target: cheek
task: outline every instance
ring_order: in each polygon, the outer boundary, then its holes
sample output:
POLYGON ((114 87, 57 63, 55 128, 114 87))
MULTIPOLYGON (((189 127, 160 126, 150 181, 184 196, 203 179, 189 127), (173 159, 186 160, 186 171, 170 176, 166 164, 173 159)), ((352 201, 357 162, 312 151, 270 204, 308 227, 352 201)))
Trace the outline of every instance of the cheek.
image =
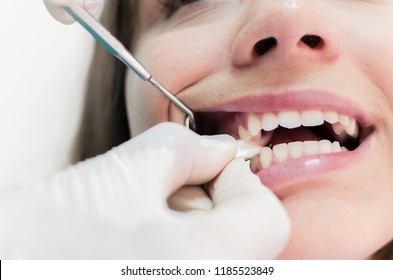
MULTIPOLYGON (((216 72, 221 68, 226 56, 227 42, 224 38, 206 39, 211 37, 206 35, 210 28, 202 27, 190 29, 174 31, 166 33, 162 35, 146 35, 137 46, 135 54, 142 63, 155 79, 174 94, 181 98, 181 91, 216 72)), ((128 110, 130 117, 130 121, 133 134, 139 133, 153 125, 159 122, 168 121, 168 110, 169 102, 162 96, 156 90, 146 83, 139 81, 137 77, 129 72, 126 85, 128 110)))
POLYGON ((141 133, 148 128, 159 122, 163 122, 167 120, 167 108, 169 103, 164 99, 160 95, 154 88, 147 83, 142 81, 130 70, 127 72, 126 83, 126 100, 127 112, 131 135, 131 137, 134 137, 141 133), (155 104, 160 104, 161 101, 161 106, 152 106, 155 104))
POLYGON ((222 55, 221 51, 223 48, 218 41, 213 42, 204 36, 204 29, 192 32, 180 31, 160 36, 152 41, 144 44, 143 49, 139 54, 145 65, 157 80, 165 84, 166 87, 176 93, 196 81, 208 75, 216 70, 218 66, 217 62, 219 61, 218 57, 222 55))
MULTIPOLYGON (((393 82, 392 76, 393 68, 393 49, 388 46, 393 46, 393 36, 389 37, 381 38, 382 37, 373 38, 369 43, 364 45, 361 50, 358 51, 358 55, 362 57, 359 61, 363 63, 362 67, 364 71, 378 86, 387 96, 387 97, 392 98, 393 82)), ((393 29, 391 32, 393 33, 393 29)))
POLYGON ((382 16, 382 20, 371 20, 367 21, 360 19, 354 22, 355 25, 348 28, 347 33, 347 41, 343 43, 348 46, 347 52, 353 57, 353 61, 357 61, 359 68, 363 70, 367 77, 374 82, 377 87, 381 90, 389 100, 390 104, 393 104, 393 79, 391 78, 393 70, 393 48, 391 47, 393 43, 393 19, 390 14, 393 12, 393 7, 387 9, 390 11, 389 16, 382 16), (362 26, 362 33, 351 32, 351 30, 356 30, 355 26, 362 26))

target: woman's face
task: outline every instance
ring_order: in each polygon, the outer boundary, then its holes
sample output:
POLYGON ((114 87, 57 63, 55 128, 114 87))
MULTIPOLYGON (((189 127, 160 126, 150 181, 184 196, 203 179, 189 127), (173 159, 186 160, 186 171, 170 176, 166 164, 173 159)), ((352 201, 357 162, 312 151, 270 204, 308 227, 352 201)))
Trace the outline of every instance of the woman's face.
MULTIPOLYGON (((366 258, 390 241, 393 235, 393 148, 393 114, 393 0, 254 0, 168 1, 168 5, 162 5, 162 0, 139 1, 140 33, 134 46, 134 53, 152 73, 154 77, 182 100, 196 113, 198 132, 202 134, 226 133, 264 147, 261 155, 251 160, 251 166, 262 182, 276 193, 289 213, 293 229, 290 241, 280 258, 322 259, 349 259, 366 258)), ((179 110, 130 72, 127 77, 127 101, 131 129, 134 136, 160 122, 171 121, 182 123, 184 117, 179 110)))

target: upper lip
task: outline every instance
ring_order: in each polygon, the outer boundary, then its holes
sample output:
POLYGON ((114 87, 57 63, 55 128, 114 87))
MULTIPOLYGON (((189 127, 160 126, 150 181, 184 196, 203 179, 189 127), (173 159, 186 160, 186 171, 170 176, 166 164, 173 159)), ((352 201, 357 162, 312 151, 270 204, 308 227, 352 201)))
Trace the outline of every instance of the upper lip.
POLYGON ((367 127, 372 125, 370 118, 357 102, 344 97, 341 95, 321 90, 311 89, 313 90, 295 90, 276 93, 263 93, 246 95, 222 102, 208 107, 198 108, 196 106, 192 106, 194 112, 232 112, 255 113, 277 112, 289 110, 319 110, 334 111, 356 119, 362 127, 367 127))
MULTIPOLYGON (((330 125, 324 127, 318 132, 314 130, 315 136, 319 135, 320 139, 326 139, 332 141, 339 141, 341 146, 351 150, 356 149, 374 130, 370 118, 361 107, 355 102, 339 95, 321 90, 301 90, 296 91, 288 91, 280 93, 267 93, 250 95, 241 97, 208 107, 203 108, 196 112, 196 118, 197 132, 200 134, 219 134, 224 133, 232 135, 236 138, 240 138, 238 131, 238 126, 246 125, 248 119, 246 116, 250 113, 262 114, 267 113, 277 113, 285 111, 331 111, 355 119, 361 132, 359 136, 348 141, 341 137, 338 138, 332 134, 330 125)), ((261 146, 268 146, 281 143, 279 139, 284 140, 282 137, 278 139, 270 137, 271 140, 277 139, 271 142, 265 137, 261 140, 256 140, 261 146)), ((292 138, 293 134, 288 136, 295 141, 307 141, 307 138, 292 138)))
POLYGON ((197 124, 197 132, 201 134, 206 134, 229 133, 226 131, 218 131, 217 126, 220 126, 220 120, 209 117, 201 122, 208 124, 207 129, 198 123, 201 116, 206 116, 202 113, 221 113, 219 119, 231 120, 226 117, 226 113, 256 113, 261 114, 270 112, 295 111, 317 110, 326 111, 332 111, 356 119, 357 123, 364 133, 359 139, 361 143, 374 129, 372 123, 372 119, 358 103, 342 95, 326 91, 315 89, 307 90, 291 90, 273 93, 262 93, 243 95, 209 106, 204 105, 204 107, 198 108, 193 107, 193 110, 196 114, 197 124))

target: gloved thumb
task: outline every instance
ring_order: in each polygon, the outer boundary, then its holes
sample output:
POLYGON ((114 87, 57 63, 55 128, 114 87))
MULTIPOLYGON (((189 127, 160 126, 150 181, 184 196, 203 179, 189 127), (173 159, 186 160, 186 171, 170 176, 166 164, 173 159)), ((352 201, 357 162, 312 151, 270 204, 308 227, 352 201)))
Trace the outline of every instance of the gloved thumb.
POLYGON ((235 139, 227 135, 205 136, 203 137, 188 129, 181 125, 172 123, 162 123, 134 138, 132 141, 112 150, 112 154, 119 156, 122 162, 127 168, 123 173, 128 176, 131 174, 143 174, 144 183, 139 185, 148 185, 149 187, 141 190, 146 190, 146 194, 151 198, 152 194, 159 196, 162 201, 166 201, 170 195, 181 187, 187 185, 198 185, 206 183, 214 179, 219 173, 236 154, 237 144, 235 139))
POLYGON ((235 256, 227 256, 239 258, 243 256, 248 257, 254 254, 255 258, 260 259, 275 259, 283 249, 289 237, 290 231, 290 223, 285 210, 279 199, 265 186, 261 183, 258 177, 252 173, 249 167, 249 163, 242 159, 233 159, 218 177, 211 185, 211 195, 214 207, 213 211, 217 234, 222 233, 222 246, 239 246, 235 256))

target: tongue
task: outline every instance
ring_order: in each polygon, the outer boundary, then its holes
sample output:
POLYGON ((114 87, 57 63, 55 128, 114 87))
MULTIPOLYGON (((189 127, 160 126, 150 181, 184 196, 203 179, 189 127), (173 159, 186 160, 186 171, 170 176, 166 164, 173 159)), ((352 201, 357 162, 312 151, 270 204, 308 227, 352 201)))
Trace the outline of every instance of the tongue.
POLYGON ((316 134, 310 129, 303 127, 301 127, 293 129, 287 129, 280 127, 274 131, 271 141, 272 146, 279 144, 300 141, 302 142, 307 141, 318 141, 322 140, 322 137, 316 134))

